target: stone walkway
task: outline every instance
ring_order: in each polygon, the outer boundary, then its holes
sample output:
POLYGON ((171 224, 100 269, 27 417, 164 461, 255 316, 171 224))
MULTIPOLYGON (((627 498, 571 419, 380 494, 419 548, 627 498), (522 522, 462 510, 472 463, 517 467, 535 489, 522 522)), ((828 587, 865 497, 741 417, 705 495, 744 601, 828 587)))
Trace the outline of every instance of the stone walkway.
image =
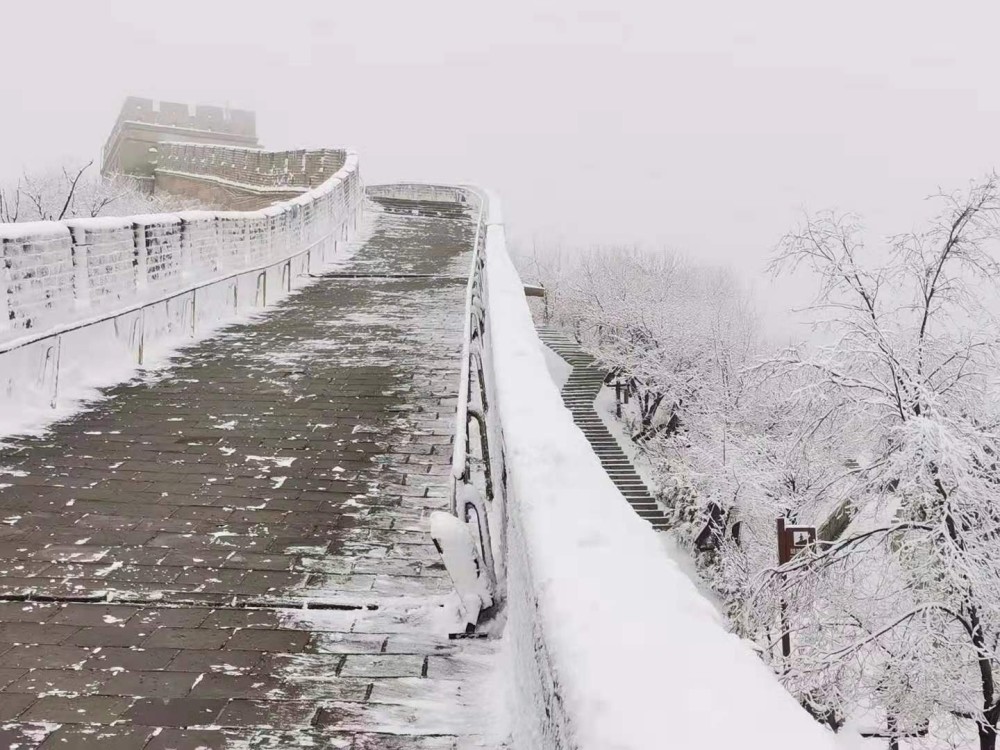
POLYGON ((562 390, 563 400, 573 415, 574 421, 587 438, 609 476, 638 515, 650 522, 655 529, 669 529, 669 521, 612 433, 608 430, 596 409, 594 403, 604 383, 606 372, 596 365, 595 360, 566 335, 550 328, 539 328, 539 336, 544 344, 571 365, 572 371, 562 390))
POLYGON ((0 450, 0 748, 135 750, 324 748, 437 750, 484 746, 468 730, 485 724, 472 710, 492 667, 493 641, 449 641, 451 586, 426 530, 429 511, 446 507, 467 256, 475 233, 472 219, 374 214, 374 233, 338 276, 318 280, 254 324, 238 325, 181 353, 159 375, 110 390, 110 397, 41 438, 11 439, 0 450), (435 278, 385 278, 379 274, 429 274, 435 278))

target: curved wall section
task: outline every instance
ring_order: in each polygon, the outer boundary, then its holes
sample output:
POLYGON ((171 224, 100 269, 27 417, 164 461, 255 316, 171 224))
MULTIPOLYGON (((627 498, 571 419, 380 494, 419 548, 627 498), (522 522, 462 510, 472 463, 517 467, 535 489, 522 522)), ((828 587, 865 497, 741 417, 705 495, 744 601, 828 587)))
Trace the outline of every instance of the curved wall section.
MULTIPOLYGON (((342 151, 340 166, 322 183, 291 198, 254 211, 192 211, 170 214, 0 225, 0 409, 34 405, 57 406, 67 367, 72 366, 75 378, 86 379, 104 363, 115 361, 118 373, 147 360, 153 348, 192 337, 248 309, 262 307, 286 293, 317 264, 332 257, 351 236, 359 222, 364 193, 356 154, 342 151)), ((332 164, 326 151, 315 162, 332 164)))
POLYGON ((160 143, 153 173, 153 189, 155 193, 165 193, 195 200, 201 205, 228 210, 251 210, 297 196, 329 179, 345 165, 348 152, 342 149, 297 150, 274 152, 248 148, 227 147, 186 143, 160 143))

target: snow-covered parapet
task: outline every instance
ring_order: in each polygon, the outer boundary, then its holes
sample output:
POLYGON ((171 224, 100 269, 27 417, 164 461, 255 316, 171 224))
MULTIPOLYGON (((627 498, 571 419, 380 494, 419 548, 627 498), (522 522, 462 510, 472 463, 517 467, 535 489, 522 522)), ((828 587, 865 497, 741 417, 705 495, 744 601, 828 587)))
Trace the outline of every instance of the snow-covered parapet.
MULTIPOLYGON (((486 191, 468 190, 467 197, 485 200, 480 229, 485 232, 485 282, 481 287, 486 306, 484 346, 473 368, 475 378, 481 361, 488 398, 487 422, 494 491, 492 525, 502 597, 505 593, 514 747, 592 750, 647 750, 666 747, 716 749, 739 747, 778 750, 835 748, 834 735, 812 720, 779 683, 746 642, 729 633, 715 611, 668 554, 653 528, 634 514, 608 476, 566 408, 548 373, 520 280, 507 252, 499 202, 486 191), (497 533, 498 521, 506 523, 504 535, 497 533)), ((429 193, 420 186, 413 197, 426 200, 429 193)), ((462 434, 456 440, 457 452, 464 450, 462 434)))
POLYGON ((333 259, 358 225, 364 196, 356 155, 348 154, 342 167, 321 185, 261 210, 244 212, 200 211, 35 223, 0 224, 0 436, 24 429, 32 429, 71 409, 79 400, 97 395, 91 388, 111 384, 129 376, 135 366, 149 364, 172 347, 280 298, 325 261, 333 259))
POLYGON ((368 195, 374 198, 393 198, 437 202, 466 203, 478 201, 476 196, 470 195, 469 191, 463 187, 420 183, 393 183, 368 186, 367 191, 368 195))
POLYGON ((0 352, 6 342, 26 336, 35 337, 47 329, 85 319, 98 312, 152 300, 181 291, 191 285, 267 263, 296 252, 303 244, 314 245, 328 238, 341 239, 347 224, 355 221, 363 195, 356 154, 346 154, 341 168, 322 184, 292 199, 259 211, 237 212, 198 211, 117 218, 76 219, 59 222, 0 224, 0 310, 0 352))
POLYGON ((259 149, 190 143, 163 142, 157 145, 157 172, 172 172, 187 175, 194 175, 226 181, 232 184, 266 191, 287 192, 296 188, 304 190, 328 179, 345 164, 349 152, 343 149, 302 149, 287 151, 264 151, 259 149))
POLYGON ((75 302, 74 283, 73 244, 69 228, 65 224, 50 222, 33 222, 17 224, 0 224, 0 322, 0 341, 18 331, 37 328, 47 320, 67 319, 73 315, 75 302))

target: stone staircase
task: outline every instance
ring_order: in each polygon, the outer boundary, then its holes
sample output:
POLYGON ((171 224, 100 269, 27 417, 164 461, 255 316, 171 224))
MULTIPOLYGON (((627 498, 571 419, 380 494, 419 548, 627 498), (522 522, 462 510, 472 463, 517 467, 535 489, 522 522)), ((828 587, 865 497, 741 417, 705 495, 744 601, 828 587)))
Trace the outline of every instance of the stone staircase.
POLYGON ((572 366, 572 371, 562 390, 563 401, 572 413, 575 422, 587 438, 610 478, 639 516, 649 521, 655 529, 662 530, 669 528, 668 519, 654 500, 648 489, 614 436, 607 428, 597 412, 594 403, 603 384, 606 373, 596 364, 595 360, 563 333, 545 327, 538 327, 538 333, 543 343, 572 366))

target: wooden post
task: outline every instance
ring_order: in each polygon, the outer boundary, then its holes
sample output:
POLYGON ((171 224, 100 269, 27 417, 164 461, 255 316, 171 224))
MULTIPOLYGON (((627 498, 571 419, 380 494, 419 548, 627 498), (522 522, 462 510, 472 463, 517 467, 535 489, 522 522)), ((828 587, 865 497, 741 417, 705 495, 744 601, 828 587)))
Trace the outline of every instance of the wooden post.
MULTIPOLYGON (((791 554, 790 535, 786 529, 785 518, 779 517, 776 521, 779 566, 791 561, 791 554)), ((787 604, 782 596, 780 603, 780 620, 782 652, 787 667, 790 659, 791 645, 787 613, 787 604)))
MULTIPOLYGON (((786 526, 784 517, 776 519, 778 550, 778 561, 780 566, 790 562, 795 555, 816 545, 817 539, 817 531, 815 527, 802 525, 786 526)), ((782 652, 787 664, 791 654, 791 644, 787 614, 787 605, 783 598, 780 603, 782 636, 782 652)))

